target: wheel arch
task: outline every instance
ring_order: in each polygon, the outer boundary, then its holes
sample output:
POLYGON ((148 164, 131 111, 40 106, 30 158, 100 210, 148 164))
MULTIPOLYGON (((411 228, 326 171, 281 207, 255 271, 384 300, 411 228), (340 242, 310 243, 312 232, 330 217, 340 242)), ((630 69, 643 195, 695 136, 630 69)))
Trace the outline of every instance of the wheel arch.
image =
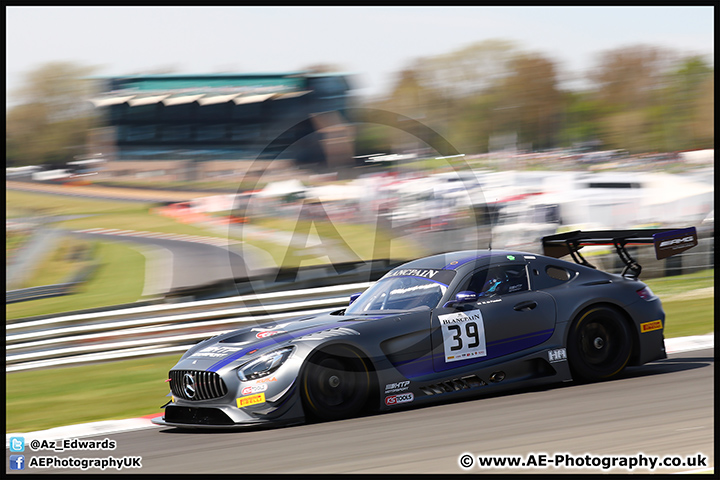
POLYGON ((298 373, 298 379, 303 379, 306 371, 313 357, 324 354, 341 358, 349 353, 356 356, 364 365, 367 370, 369 382, 369 393, 365 403, 364 408, 366 410, 376 404, 379 397, 379 387, 377 369, 370 355, 361 347, 353 343, 341 340, 323 343, 312 349, 306 356, 298 373))
POLYGON ((628 364, 635 364, 638 359, 640 351, 640 340, 637 327, 630 314, 624 307, 616 303, 609 301, 595 301, 584 305, 573 312, 569 317, 564 334, 564 341, 566 346, 568 344, 572 330, 572 326, 576 320, 590 311, 595 308, 608 307, 615 310, 620 314, 623 321, 628 327, 631 333, 631 355, 628 364))
POLYGON ((623 324, 627 327, 630 332, 630 353, 626 365, 636 365, 640 355, 640 340, 638 330, 629 312, 622 306, 614 302, 604 300, 602 301, 596 301, 586 304, 579 308, 569 317, 564 334, 564 339, 565 345, 569 348, 573 331, 573 326, 586 315, 599 308, 607 308, 616 312, 623 324))
POLYGON ((322 352, 327 354, 340 355, 343 349, 358 356, 368 368, 369 372, 376 374, 376 369, 375 365, 367 351, 355 343, 344 341, 334 341, 320 344, 309 352, 303 365, 303 368, 308 360, 317 354, 322 352))

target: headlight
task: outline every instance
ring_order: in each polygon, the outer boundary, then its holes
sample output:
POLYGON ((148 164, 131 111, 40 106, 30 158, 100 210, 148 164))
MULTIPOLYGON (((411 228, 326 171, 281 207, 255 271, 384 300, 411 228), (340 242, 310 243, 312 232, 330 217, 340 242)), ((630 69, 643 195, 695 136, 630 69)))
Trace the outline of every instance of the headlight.
POLYGON ((269 375, 275 371, 285 362, 292 352, 295 347, 289 347, 280 349, 264 355, 240 367, 237 372, 239 378, 243 381, 251 380, 263 377, 269 375))

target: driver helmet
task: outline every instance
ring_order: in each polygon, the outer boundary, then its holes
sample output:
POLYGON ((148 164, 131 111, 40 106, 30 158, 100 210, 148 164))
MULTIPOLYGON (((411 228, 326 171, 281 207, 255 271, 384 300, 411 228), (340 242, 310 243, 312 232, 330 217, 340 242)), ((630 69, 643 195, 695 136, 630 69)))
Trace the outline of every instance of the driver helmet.
POLYGON ((499 272, 487 279, 479 293, 480 296, 487 295, 499 294, 501 286, 502 286, 506 279, 506 275, 499 272))

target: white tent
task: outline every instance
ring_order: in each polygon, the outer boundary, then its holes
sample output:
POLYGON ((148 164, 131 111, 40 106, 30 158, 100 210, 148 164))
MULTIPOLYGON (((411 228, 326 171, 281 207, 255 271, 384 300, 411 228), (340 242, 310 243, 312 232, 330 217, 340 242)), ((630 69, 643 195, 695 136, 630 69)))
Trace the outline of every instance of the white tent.
POLYGON ((280 197, 294 193, 305 192, 307 188, 298 179, 292 179, 291 180, 269 183, 266 187, 255 195, 259 198, 263 198, 280 197))
POLYGON ((367 190, 358 185, 348 184, 338 185, 340 184, 330 184, 312 188, 308 195, 311 197, 315 197, 322 201, 338 201, 355 200, 360 199, 367 195, 367 190))

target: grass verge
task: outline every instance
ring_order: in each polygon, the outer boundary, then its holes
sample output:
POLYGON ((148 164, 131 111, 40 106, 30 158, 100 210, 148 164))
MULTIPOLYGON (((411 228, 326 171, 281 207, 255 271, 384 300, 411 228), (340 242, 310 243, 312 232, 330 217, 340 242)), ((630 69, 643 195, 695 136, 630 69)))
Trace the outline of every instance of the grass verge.
POLYGON ((14 255, 22 248, 24 244, 32 235, 27 231, 22 230, 18 231, 6 230, 6 267, 12 260, 14 255))
POLYGON ((165 233, 207 236, 219 238, 226 238, 207 229, 178 222, 174 219, 151 213, 152 203, 143 203, 106 200, 23 192, 8 190, 6 194, 6 216, 11 219, 26 216, 61 217, 66 216, 82 216, 81 218, 67 219, 56 223, 59 227, 70 230, 77 230, 91 228, 106 228, 142 230, 165 233))
POLYGON ((67 425, 104 420, 131 418, 162 411, 161 406, 168 400, 164 397, 169 391, 166 382, 167 372, 180 357, 174 356, 153 357, 94 365, 11 373, 6 375, 6 432, 27 432, 67 425))
POLYGON ((670 338, 687 336, 708 334, 714 331, 714 297, 699 298, 684 300, 676 300, 663 303, 663 307, 666 315, 665 332, 665 337, 670 338))
POLYGON ((11 190, 6 190, 6 218, 12 218, 42 216, 81 215, 89 215, 135 211, 140 208, 147 210, 148 204, 141 204, 134 202, 127 202, 48 194, 11 190))
POLYGON ((6 318, 10 319, 74 311, 80 309, 88 309, 104 307, 134 302, 140 299, 144 285, 145 271, 145 258, 140 252, 123 244, 112 242, 97 242, 95 249, 95 261, 99 265, 89 280, 78 287, 78 292, 70 295, 20 302, 6 305, 6 318))
POLYGON ((663 306, 666 316, 665 334, 666 338, 695 335, 700 335, 710 333, 714 330, 714 295, 703 295, 702 292, 714 286, 714 269, 709 269, 690 274, 652 279, 644 281, 651 289, 657 295, 663 300, 663 306), (699 291, 702 296, 697 296, 699 291))
POLYGON ((714 269, 708 269, 689 274, 664 277, 646 280, 643 280, 652 290, 656 294, 664 301, 670 297, 685 294, 689 292, 695 292, 701 289, 714 286, 714 269))
POLYGON ((89 266, 92 261, 93 253, 99 242, 94 242, 71 237, 63 237, 57 243, 54 249, 47 253, 40 263, 41 268, 36 268, 24 281, 20 288, 25 288, 69 282, 73 276, 85 267, 89 266))

